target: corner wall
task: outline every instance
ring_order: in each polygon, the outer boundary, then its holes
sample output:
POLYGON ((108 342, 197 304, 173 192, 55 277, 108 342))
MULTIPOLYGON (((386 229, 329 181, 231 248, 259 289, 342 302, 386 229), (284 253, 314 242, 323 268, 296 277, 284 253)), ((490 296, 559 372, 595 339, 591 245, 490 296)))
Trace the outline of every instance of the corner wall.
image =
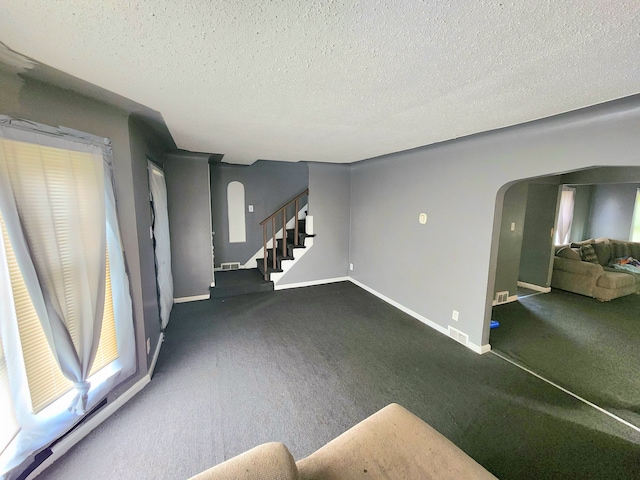
POLYGON ((137 229, 139 258, 141 275, 141 287, 143 300, 143 311, 145 339, 149 341, 150 348, 148 354, 144 343, 147 369, 149 369, 158 346, 161 330, 157 292, 154 248, 150 233, 152 215, 149 194, 147 156, 158 162, 162 160, 162 142, 144 123, 137 119, 130 117, 128 123, 133 175, 135 179, 134 198, 137 214, 137 229))
POLYGON ((209 167, 209 155, 193 153, 181 153, 164 156, 164 165, 167 194, 174 292, 174 299, 209 296, 209 288, 213 280, 213 261, 212 257, 209 167))
POLYGON ((590 211, 589 234, 590 238, 606 237, 611 239, 629 241, 637 190, 640 184, 600 184, 594 186, 590 211))
POLYGON ((313 246, 282 278, 278 284, 279 288, 307 282, 312 283, 325 280, 343 278, 348 275, 349 249, 350 206, 350 166, 337 164, 309 163, 309 215, 313 216, 314 231, 313 246))
POLYGON ((468 334, 471 342, 481 346, 488 343, 490 314, 499 243, 493 239, 494 224, 502 219, 494 217, 497 194, 512 181, 595 166, 614 165, 627 166, 640 165, 640 95, 621 100, 544 120, 356 163, 352 168, 351 197, 351 240, 350 261, 354 263, 353 278, 444 328, 450 325, 468 334), (420 225, 417 218, 420 211, 428 214, 427 225, 420 225), (453 309, 459 311, 459 322, 451 320, 453 309))

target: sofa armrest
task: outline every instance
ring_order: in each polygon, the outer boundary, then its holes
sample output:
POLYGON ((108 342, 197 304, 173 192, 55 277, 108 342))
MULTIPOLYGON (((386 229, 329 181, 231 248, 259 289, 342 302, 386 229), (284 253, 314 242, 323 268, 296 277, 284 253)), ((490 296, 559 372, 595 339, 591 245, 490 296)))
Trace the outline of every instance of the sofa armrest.
POLYGON ((494 479, 496 478, 445 437, 409 411, 396 404, 391 404, 364 420, 304 459, 297 462, 301 480, 334 480, 425 479, 455 480, 462 479, 494 479))
POLYGON ((292 455, 282 443, 273 442, 260 445, 209 469, 191 478, 190 480, 226 480, 230 479, 239 480, 299 480, 298 472, 292 455))
POLYGON ((603 267, 599 264, 569 259, 555 256, 554 259, 554 269, 556 269, 571 273, 588 276, 596 278, 604 273, 603 267))

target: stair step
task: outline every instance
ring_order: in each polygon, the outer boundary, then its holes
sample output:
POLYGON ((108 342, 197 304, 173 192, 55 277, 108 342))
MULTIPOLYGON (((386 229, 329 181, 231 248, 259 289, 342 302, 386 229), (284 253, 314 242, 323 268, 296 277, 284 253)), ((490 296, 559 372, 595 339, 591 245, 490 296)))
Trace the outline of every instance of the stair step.
POLYGON ((210 298, 226 298, 236 296, 273 291, 274 287, 273 282, 264 280, 264 276, 260 273, 258 269, 245 269, 225 272, 215 272, 216 286, 210 288, 210 298))
MULTIPOLYGON (((267 264, 267 278, 270 278, 270 274, 273 273, 281 273, 283 270, 280 268, 275 268, 275 270, 272 266, 272 263, 268 261, 267 264)), ((263 279, 265 273, 264 271, 263 258, 259 258, 261 259, 257 259, 257 269, 263 279)))

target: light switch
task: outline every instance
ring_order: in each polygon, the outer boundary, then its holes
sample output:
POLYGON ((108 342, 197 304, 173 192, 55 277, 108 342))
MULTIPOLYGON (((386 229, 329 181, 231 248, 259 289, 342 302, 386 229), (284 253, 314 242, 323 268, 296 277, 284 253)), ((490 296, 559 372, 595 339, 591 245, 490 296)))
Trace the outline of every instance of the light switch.
POLYGON ((425 213, 420 213, 419 216, 419 223, 425 225, 427 221, 427 214, 425 213))
POLYGON ((516 226, 515 222, 512 222, 511 225, 511 231, 515 231, 516 226))
POLYGON ((251 214, 254 210, 254 206, 252 205, 248 205, 248 210, 251 214))

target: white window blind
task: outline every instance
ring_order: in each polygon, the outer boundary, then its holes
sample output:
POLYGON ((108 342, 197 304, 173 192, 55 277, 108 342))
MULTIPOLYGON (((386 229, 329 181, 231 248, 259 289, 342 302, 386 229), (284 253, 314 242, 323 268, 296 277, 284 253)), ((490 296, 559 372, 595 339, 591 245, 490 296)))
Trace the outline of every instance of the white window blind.
MULTIPOLYGON (((11 280, 11 284, 24 360, 31 398, 32 411, 36 413, 73 388, 73 384, 63 376, 51 351, 15 258, 1 215, 0 220, 11 280)), ((104 314, 99 346, 91 371, 91 375, 118 358, 118 353, 111 288, 108 252, 104 252, 107 257, 104 314)), ((66 170, 68 163, 57 161, 55 149, 50 149, 52 153, 47 170, 47 185, 50 189, 59 191, 59 195, 64 195, 65 184, 72 176, 74 183, 78 181, 78 169, 70 176, 66 170)), ((73 275, 74 255, 70 253, 63 263, 60 277, 63 282, 66 275, 73 275)), ((31 157, 28 151, 24 152, 19 151, 23 144, 26 148, 34 148, 28 144, 20 142, 11 142, 16 155, 27 163, 31 157)), ((77 348, 79 331, 72 315, 68 327, 74 344, 77 348)), ((73 152, 75 159, 81 163, 83 155, 90 155, 80 152, 73 152)), ((30 218, 31 222, 50 220, 48 218, 30 218)), ((34 188, 33 194, 35 203, 39 192, 34 188)), ((40 147, 38 154, 42 155, 47 149, 40 147)), ((67 305, 67 308, 74 309, 75 305, 67 305)), ((66 235, 74 235, 70 230, 66 235)), ((59 240, 64 242, 64 237, 59 240)))

